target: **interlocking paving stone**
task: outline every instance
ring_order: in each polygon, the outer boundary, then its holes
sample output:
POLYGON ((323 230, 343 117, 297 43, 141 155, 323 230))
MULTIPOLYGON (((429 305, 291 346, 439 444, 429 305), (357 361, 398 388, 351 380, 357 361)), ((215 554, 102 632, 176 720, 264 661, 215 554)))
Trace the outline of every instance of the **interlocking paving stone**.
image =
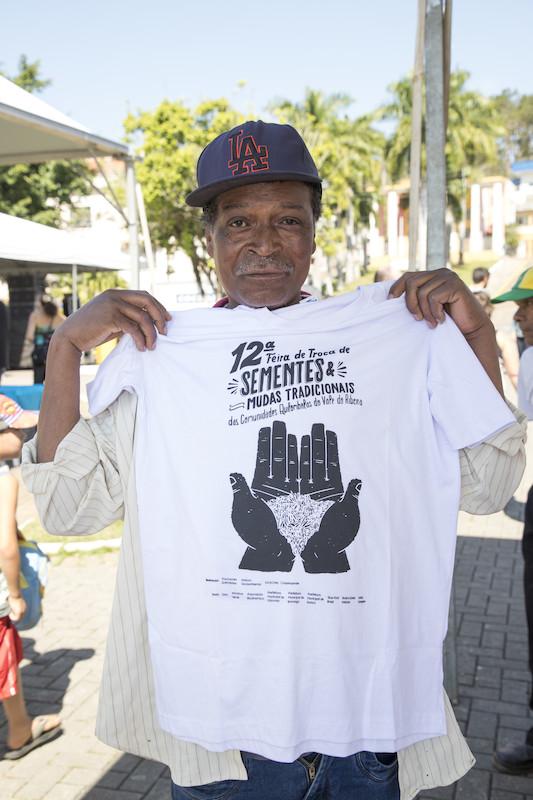
POLYGON ((169 800, 171 792, 171 783, 170 776, 159 779, 149 792, 144 796, 143 800, 169 800))
POLYGON ((478 711, 473 711, 470 715, 467 727, 467 736, 493 736, 495 735, 498 722, 497 714, 478 711))
POLYGON ((104 788, 92 788, 83 796, 83 800, 142 800, 143 795, 139 793, 125 792, 118 790, 112 790, 104 788))
POLYGON ((127 773, 122 773, 111 769, 98 779, 98 786, 102 788, 116 789, 123 783, 126 778, 127 773))
POLYGON ((455 786, 451 786, 434 788, 429 792, 422 792, 418 797, 422 800, 453 800, 455 793, 455 786))
POLYGON ((500 789, 512 792, 513 791, 529 796, 533 796, 533 777, 508 775, 495 772, 493 776, 493 785, 495 789, 500 789))
POLYGON ((489 772, 480 769, 474 768, 459 781, 456 788, 455 797, 458 800, 486 800, 489 792, 490 780, 491 776, 489 772))
POLYGON ((163 772, 165 768, 162 764, 151 761, 142 761, 129 775, 122 785, 120 789, 131 791, 140 791, 144 793, 148 792, 154 785, 163 772))

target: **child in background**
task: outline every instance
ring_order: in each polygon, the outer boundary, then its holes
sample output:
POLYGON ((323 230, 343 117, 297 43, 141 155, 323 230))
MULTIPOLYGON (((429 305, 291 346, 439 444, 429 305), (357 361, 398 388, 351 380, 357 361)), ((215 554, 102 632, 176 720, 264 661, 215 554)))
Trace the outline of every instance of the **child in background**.
POLYGON ((33 719, 28 714, 24 699, 19 664, 23 657, 22 641, 14 624, 24 617, 25 604, 20 587, 20 560, 17 534, 16 511, 18 492, 18 483, 10 468, 10 461, 19 458, 25 435, 24 431, 35 427, 37 420, 35 413, 22 410, 15 402, 0 394, 0 697, 8 723, 7 750, 4 754, 5 759, 18 759, 61 733, 61 722, 57 715, 40 716, 33 719))

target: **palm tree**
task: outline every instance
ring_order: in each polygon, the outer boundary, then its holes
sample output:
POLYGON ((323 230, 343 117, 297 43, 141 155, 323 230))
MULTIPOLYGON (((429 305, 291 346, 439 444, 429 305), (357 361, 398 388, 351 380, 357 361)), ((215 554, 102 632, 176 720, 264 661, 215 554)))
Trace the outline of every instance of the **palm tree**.
POLYGON ((270 106, 270 110, 281 122, 293 125, 303 137, 315 161, 325 187, 323 220, 318 233, 319 244, 326 255, 333 258, 343 247, 346 251, 355 237, 356 229, 367 225, 375 193, 368 188, 378 186, 383 150, 384 136, 373 127, 374 119, 372 114, 353 119, 348 116, 348 109, 352 102, 351 97, 341 93, 326 95, 319 91, 307 89, 302 103, 293 103, 288 100, 279 100, 270 106))
MULTIPOLYGON (((459 70, 451 74, 450 81, 447 139, 446 147, 447 183, 447 200, 456 225, 464 221, 466 205, 466 177, 475 178, 499 166, 498 142, 504 132, 498 112, 494 101, 464 87, 470 76, 466 71, 459 70)), ((395 121, 395 128, 385 145, 385 156, 387 168, 392 181, 408 175, 411 137, 412 86, 410 77, 406 77, 388 87, 393 99, 378 111, 379 119, 395 121)), ((422 173, 425 169, 425 118, 422 122, 422 173)), ((461 240, 460 264, 462 262, 462 244, 461 240)))

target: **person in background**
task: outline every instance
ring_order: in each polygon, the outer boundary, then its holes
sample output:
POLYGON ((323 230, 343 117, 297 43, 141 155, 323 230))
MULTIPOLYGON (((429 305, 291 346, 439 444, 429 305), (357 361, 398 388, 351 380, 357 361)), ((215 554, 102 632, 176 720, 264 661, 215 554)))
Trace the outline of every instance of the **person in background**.
POLYGON ((23 618, 26 608, 20 585, 20 560, 16 514, 18 491, 18 482, 10 469, 10 461, 19 458, 27 429, 35 429, 37 415, 32 412, 24 411, 10 398, 0 394, 0 696, 8 726, 5 759, 12 760, 23 757, 32 750, 58 736, 61 732, 61 721, 57 715, 45 715, 31 718, 26 708, 19 665, 23 657, 22 641, 14 624, 23 618))
POLYGON ((4 303, 0 300, 0 381, 1 383, 2 374, 7 370, 9 363, 9 345, 8 322, 8 315, 6 307, 4 303))
POLYGON ((486 293, 490 296, 490 293, 487 288, 490 277, 490 273, 488 269, 484 267, 478 267, 473 270, 472 277, 473 284, 470 290, 475 294, 482 291, 486 293))
POLYGON ((400 277, 400 271, 392 266, 388 266, 383 268, 377 269, 374 278, 375 283, 383 281, 391 280, 395 280, 400 277))
MULTIPOLYGON (((524 590, 526 615, 528 630, 529 668, 533 675, 533 485, 529 490, 525 510, 525 517, 522 542, 522 552, 524 560, 524 590)), ((510 291, 494 298, 492 302, 514 301, 519 306, 513 318, 523 332, 526 345, 533 345, 533 266, 522 273, 510 291)), ((513 745, 497 750, 493 757, 494 766, 501 772, 516 774, 533 774, 533 725, 526 734, 526 740, 524 744, 513 745)), ((518 381, 518 406, 527 416, 530 422, 533 420, 533 347, 526 347, 520 358, 518 381)), ((533 710, 533 691, 530 691, 529 707, 533 710)))
MULTIPOLYGON (((515 391, 517 390, 519 365, 519 354, 515 334, 500 329, 496 331, 496 339, 499 351, 500 362, 503 369, 503 373, 509 380, 515 391)), ((476 292, 476 298, 491 319, 494 308, 490 298, 487 292, 483 291, 476 292)))
POLYGON ((36 309, 31 314, 29 318, 24 343, 33 346, 31 355, 34 373, 34 383, 43 383, 45 378, 46 361, 50 339, 57 328, 61 325, 65 318, 53 300, 44 294, 40 299, 36 309))

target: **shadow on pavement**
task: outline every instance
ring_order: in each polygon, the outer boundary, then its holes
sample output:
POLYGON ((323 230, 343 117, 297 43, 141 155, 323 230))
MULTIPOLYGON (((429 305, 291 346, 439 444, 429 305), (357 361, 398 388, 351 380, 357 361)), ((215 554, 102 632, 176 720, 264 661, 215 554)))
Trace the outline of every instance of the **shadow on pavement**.
MULTIPOLYGON (((40 715, 57 713, 61 712, 64 696, 71 682, 70 674, 74 666, 81 661, 92 658, 96 652, 92 648, 74 649, 58 649, 41 653, 35 650, 35 639, 22 636, 24 659, 31 662, 21 667, 22 686, 29 714, 33 717, 40 715)), ((5 751, 5 741, 7 733, 7 723, 2 709, 0 719, 0 759, 5 751)))
POLYGON ((145 760, 130 754, 124 754, 113 765, 98 781, 93 787, 83 794, 80 800, 114 800, 118 797, 131 800, 170 800, 171 792, 170 772, 166 766, 157 762, 145 760))

